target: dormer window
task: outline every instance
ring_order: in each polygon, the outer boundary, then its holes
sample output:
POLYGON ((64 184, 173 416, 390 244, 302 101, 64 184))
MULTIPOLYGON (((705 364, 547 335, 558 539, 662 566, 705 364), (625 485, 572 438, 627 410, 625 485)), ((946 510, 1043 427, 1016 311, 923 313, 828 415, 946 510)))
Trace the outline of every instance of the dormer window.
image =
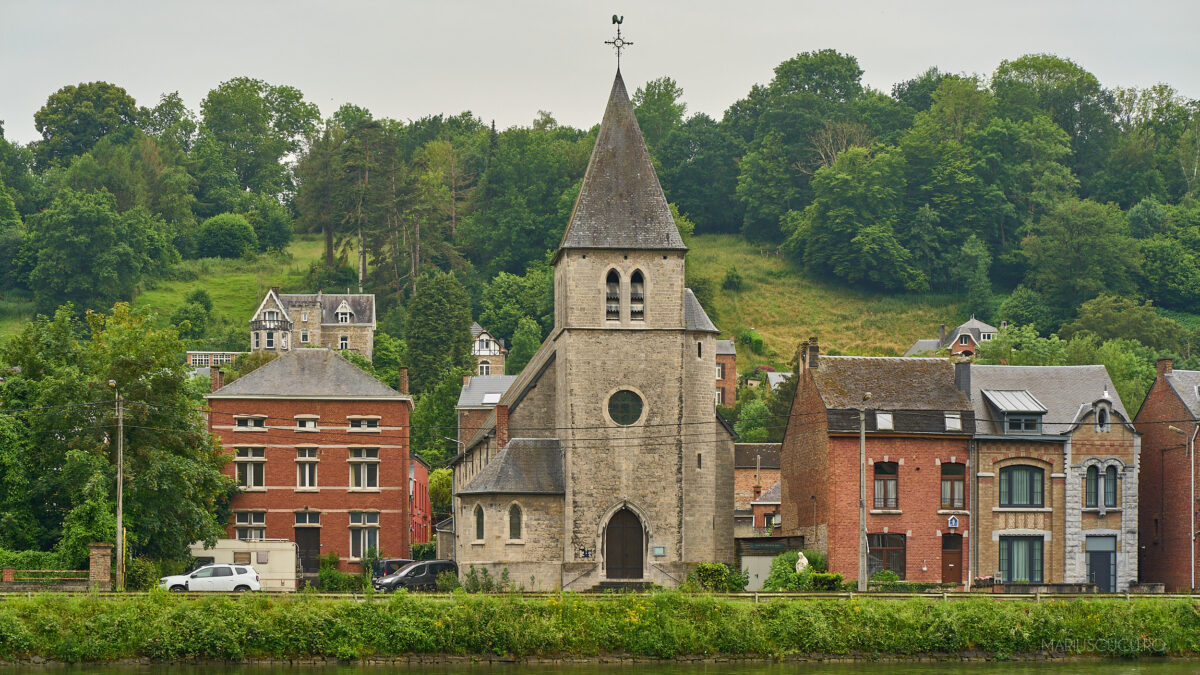
POLYGON ((990 341, 994 338, 992 333, 981 333, 981 341, 990 341))
POLYGON ((343 311, 336 312, 337 323, 346 324, 350 323, 352 315, 350 312, 343 311))
POLYGON ((893 415, 891 412, 875 411, 876 430, 893 430, 893 415))
POLYGON ((617 271, 609 270, 606 280, 605 307, 605 316, 606 320, 615 321, 620 320, 620 277, 617 271))
POLYGON ((640 271, 635 271, 631 277, 630 290, 630 319, 633 321, 643 321, 645 317, 645 290, 644 277, 640 271))
POLYGON ((968 346, 970 343, 970 337, 964 334, 959 337, 959 345, 964 346, 968 346))
POLYGON ((1025 414, 1006 414, 1005 433, 1014 434, 1035 434, 1040 433, 1041 419, 1041 415, 1025 414))
POLYGON ((962 431, 962 420, 961 413, 957 412, 945 412, 945 427, 946 431, 962 431))
POLYGON ((266 310, 263 314, 263 319, 271 321, 275 321, 279 320, 279 312, 275 310, 266 310))
POLYGON ((1107 406, 1102 404, 1097 407, 1096 419, 1097 431, 1102 432, 1108 432, 1110 429, 1110 420, 1108 408, 1107 406))

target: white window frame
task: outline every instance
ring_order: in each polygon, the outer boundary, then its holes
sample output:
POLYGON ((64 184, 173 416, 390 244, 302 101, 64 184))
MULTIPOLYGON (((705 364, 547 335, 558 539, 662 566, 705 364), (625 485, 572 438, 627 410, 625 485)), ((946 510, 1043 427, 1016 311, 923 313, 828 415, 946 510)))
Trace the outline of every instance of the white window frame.
POLYGON ((964 334, 959 336, 959 346, 968 346, 970 339, 968 335, 964 334))
POLYGON ((302 312, 301 315, 301 321, 304 322, 308 322, 308 313, 306 312, 302 312))
POLYGON ((260 349, 261 337, 259 332, 253 332, 253 349, 257 350, 260 349))
POLYGON ((362 492, 379 492, 379 448, 351 448, 349 452, 349 475, 348 490, 362 492))
POLYGON ((310 341, 309 330, 306 328, 301 330, 301 344, 308 344, 310 341))
POLYGON ((260 432, 268 431, 265 423, 266 419, 266 415, 234 415, 234 431, 243 432, 253 431, 260 432))
POLYGON ((321 527, 320 517, 321 511, 298 511, 294 513, 294 527, 321 527))
POLYGON ((716 364, 716 380, 725 380, 725 363, 720 362, 716 364))
POLYGON ((491 366, 490 361, 482 360, 484 361, 480 361, 478 368, 478 374, 482 376, 491 374, 491 366))
POLYGON ((945 412, 944 416, 945 422, 945 431, 961 431, 963 427, 962 413, 958 412, 945 412))
POLYGON ((265 511, 236 511, 234 515, 235 523, 235 538, 241 540, 265 539, 265 511))
POLYGON ((888 411, 876 411, 875 414, 876 430, 894 430, 894 420, 893 413, 888 411))
POLYGON ((336 315, 337 323, 342 324, 347 324, 351 323, 352 313, 348 312, 337 312, 336 315))
POLYGON ((379 532, 379 513, 368 511, 349 511, 350 546, 350 560, 359 560, 373 547, 378 554, 379 550, 378 536, 379 532))
POLYGON ((274 349, 274 331, 265 331, 265 349, 274 349))
POLYGON ((348 416, 348 429, 350 432, 363 433, 379 433, 381 418, 377 416, 348 416))
POLYGON ((296 415, 294 418, 296 423, 295 427, 295 431, 300 432, 316 432, 320 431, 319 422, 319 417, 315 415, 296 415))
POLYGON ((314 447, 302 447, 297 449, 296 463, 297 467, 297 481, 296 486, 297 490, 319 490, 319 468, 318 449, 314 447))
POLYGON ((716 405, 724 406, 725 391, 725 387, 716 387, 715 398, 716 405))
POLYGON ((264 447, 236 447, 234 460, 235 466, 235 479, 240 489, 244 491, 262 491, 266 489, 265 480, 265 466, 266 460, 264 447))
POLYGON ((345 335, 341 335, 339 338, 339 350, 349 350, 349 336, 345 335))

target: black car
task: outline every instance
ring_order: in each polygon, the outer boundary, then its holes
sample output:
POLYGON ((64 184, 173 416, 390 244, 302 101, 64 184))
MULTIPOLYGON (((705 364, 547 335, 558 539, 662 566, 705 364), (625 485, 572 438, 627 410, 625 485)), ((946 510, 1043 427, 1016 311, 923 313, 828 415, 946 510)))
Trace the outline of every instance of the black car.
POLYGON ((386 558, 375 560, 372 565, 372 577, 375 578, 385 577, 393 574, 414 561, 407 558, 386 558))
POLYGON ((391 575, 375 579, 372 584, 377 591, 386 592, 391 592, 401 588, 406 588, 410 590, 437 590, 437 577, 444 572, 450 572, 457 575, 458 569, 455 562, 447 560, 430 560, 413 562, 391 575))

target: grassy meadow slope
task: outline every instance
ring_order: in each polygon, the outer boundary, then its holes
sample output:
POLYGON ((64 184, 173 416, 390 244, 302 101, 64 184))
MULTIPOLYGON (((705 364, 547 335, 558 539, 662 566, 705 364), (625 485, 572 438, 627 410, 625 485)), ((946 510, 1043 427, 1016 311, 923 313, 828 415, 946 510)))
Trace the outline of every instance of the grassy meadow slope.
POLYGON ((901 355, 916 339, 936 337, 938 323, 954 324, 959 318, 956 297, 944 295, 888 295, 852 290, 814 280, 799 272, 793 264, 767 247, 760 248, 735 235, 697 235, 687 256, 690 274, 713 280, 716 291, 714 323, 723 331, 721 338, 734 339, 741 330, 753 327, 765 340, 766 355, 755 356, 742 346, 738 347, 739 371, 760 363, 784 366, 791 357, 799 341, 817 335, 824 350, 857 355, 901 355), (730 267, 736 267, 744 279, 741 292, 721 290, 721 282, 730 267))

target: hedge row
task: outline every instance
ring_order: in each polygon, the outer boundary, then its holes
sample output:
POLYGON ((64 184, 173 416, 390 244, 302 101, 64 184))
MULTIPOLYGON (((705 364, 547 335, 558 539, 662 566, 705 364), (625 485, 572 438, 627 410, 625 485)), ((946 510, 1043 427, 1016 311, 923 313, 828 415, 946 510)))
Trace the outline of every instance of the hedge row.
POLYGON ((1200 604, 1185 599, 1000 602, 985 598, 941 603, 925 599, 898 601, 871 599, 842 600, 776 599, 762 603, 672 592, 633 594, 599 600, 570 594, 529 599, 514 595, 376 596, 369 602, 324 599, 308 595, 187 598, 156 592, 122 598, 56 595, 10 598, 0 602, 0 661, 38 656, 72 663, 139 657, 164 660, 330 657, 348 659, 425 654, 537 656, 622 654, 663 658, 696 655, 786 656, 793 654, 860 655, 907 655, 981 653, 999 657, 1047 650, 1113 656, 1200 655, 1200 604))
POLYGON ((0 549, 0 568, 7 567, 23 570, 57 570, 66 569, 65 564, 59 554, 54 552, 32 551, 19 551, 0 549))

